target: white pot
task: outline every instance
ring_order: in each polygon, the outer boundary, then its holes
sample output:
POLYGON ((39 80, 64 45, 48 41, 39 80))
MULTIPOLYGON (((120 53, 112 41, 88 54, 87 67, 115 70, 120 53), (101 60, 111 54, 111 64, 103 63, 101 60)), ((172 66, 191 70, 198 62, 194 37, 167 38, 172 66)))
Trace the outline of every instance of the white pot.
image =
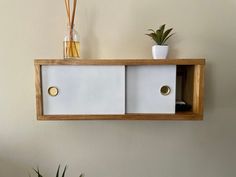
POLYGON ((168 46, 166 45, 155 45, 153 46, 152 47, 152 53, 153 59, 165 59, 167 58, 168 50, 168 46))

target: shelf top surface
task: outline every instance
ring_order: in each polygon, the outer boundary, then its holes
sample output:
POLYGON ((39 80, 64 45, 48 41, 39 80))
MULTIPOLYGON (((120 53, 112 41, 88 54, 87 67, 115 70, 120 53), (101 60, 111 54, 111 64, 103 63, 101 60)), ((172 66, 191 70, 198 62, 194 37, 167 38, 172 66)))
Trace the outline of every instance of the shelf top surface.
POLYGON ((38 59, 34 60, 34 63, 37 65, 205 65, 205 59, 200 58, 198 59, 38 59))

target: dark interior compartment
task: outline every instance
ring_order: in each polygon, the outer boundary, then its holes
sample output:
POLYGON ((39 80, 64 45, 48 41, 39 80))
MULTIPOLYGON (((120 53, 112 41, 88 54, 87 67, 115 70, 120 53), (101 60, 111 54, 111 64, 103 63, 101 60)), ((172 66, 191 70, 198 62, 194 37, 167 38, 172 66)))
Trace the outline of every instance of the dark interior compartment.
POLYGON ((192 111, 193 103, 193 99, 194 81, 194 65, 177 65, 177 69, 176 88, 176 112, 190 111, 190 112, 192 111))

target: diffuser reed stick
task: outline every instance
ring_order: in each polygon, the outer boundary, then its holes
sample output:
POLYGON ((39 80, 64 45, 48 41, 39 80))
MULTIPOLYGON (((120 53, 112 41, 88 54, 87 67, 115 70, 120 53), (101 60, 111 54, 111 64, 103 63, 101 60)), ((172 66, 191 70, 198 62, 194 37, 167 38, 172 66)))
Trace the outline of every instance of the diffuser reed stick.
POLYGON ((74 0, 73 9, 72 16, 71 25, 72 29, 74 25, 75 14, 76 10, 77 0, 74 0))
POLYGON ((65 0, 65 4, 67 13, 68 20, 68 24, 70 24, 70 1, 69 0, 65 0))

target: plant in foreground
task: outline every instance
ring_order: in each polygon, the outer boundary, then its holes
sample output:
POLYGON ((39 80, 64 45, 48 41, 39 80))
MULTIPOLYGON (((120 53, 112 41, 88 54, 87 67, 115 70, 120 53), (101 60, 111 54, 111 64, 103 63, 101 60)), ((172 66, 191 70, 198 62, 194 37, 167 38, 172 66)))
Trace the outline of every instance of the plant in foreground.
MULTIPOLYGON (((33 167, 34 172, 36 173, 38 177, 42 177, 44 176, 40 173, 39 168, 35 169, 33 167)), ((65 166, 62 174, 61 177, 65 177, 66 169, 67 171, 67 166, 65 166)), ((59 175, 60 171, 60 165, 59 165, 57 170, 56 177, 59 177, 60 173, 59 175)), ((79 177, 83 177, 84 175, 81 173, 79 177)), ((31 177, 30 173, 29 176, 30 177, 31 177)))

